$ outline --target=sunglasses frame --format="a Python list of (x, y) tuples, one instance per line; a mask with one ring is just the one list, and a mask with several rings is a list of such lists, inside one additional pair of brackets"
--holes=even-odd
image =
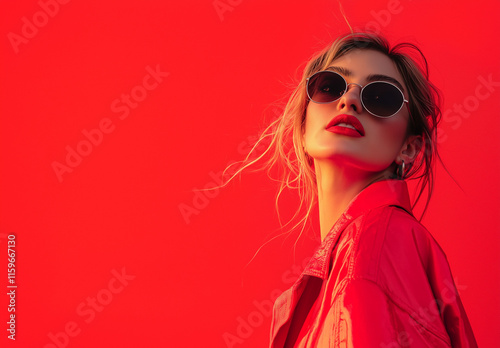
[[(363, 86), (359, 84), (355, 83), (348, 83), (342, 75), (334, 71), (328, 70), (322, 70), (313, 74), (306, 79), (306, 92), (309, 99), (311, 101), (318, 104), (327, 104), (332, 103), (339, 100), (348, 90), (350, 85), (356, 85), (361, 88), (360, 95), (360, 100), (363, 107), (367, 112), (376, 117), (383, 118), (387, 118), (392, 117), (398, 113), (402, 108), (405, 103), (406, 103), (409, 113), (409, 106), (408, 108), (409, 101), (405, 99), (404, 94), (400, 88), (396, 85), (390, 82), (386, 81), (373, 81)], [(387, 116), (383, 116), (377, 115), (371, 112), (365, 105), (363, 101), (362, 94), (365, 88), (370, 85), (375, 83), (385, 83), (391, 85), (397, 89), (401, 94), (403, 101), (401, 105), (397, 111), (391, 115)], [(335, 74), (341, 77), (344, 82), (346, 87), (342, 95), (338, 98), (334, 100), (327, 102), (318, 102), (312, 99), (312, 98), (309, 94), (309, 83), (310, 79), (316, 75), (322, 73), (326, 73), (324, 72)]]

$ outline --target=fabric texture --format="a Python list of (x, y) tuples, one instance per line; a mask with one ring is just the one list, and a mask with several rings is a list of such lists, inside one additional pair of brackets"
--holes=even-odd
[(270, 348), (295, 347), (322, 347), (327, 348), (364, 347), (477, 347), (473, 332), (461, 301), (445, 254), (433, 237), (413, 216), (406, 182), (401, 180), (383, 180), (370, 185), (355, 197), (320, 245), (296, 282), (275, 301), (272, 316)]

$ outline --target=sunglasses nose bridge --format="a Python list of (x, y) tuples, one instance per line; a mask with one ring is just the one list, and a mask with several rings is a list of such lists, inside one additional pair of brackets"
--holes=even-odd
[[(353, 107), (360, 110), (364, 108), (363, 101), (362, 103), (361, 97), (361, 93), (363, 89), (363, 86), (359, 84), (355, 83), (349, 83), (345, 82), (345, 89), (340, 98), (339, 98), (341, 105), (342, 103), (342, 108), (347, 106), (349, 104), (348, 108), (349, 107)], [(347, 93), (351, 90), (351, 85), (353, 85), (359, 87), (359, 91), (357, 92), (352, 92), (355, 94)]]
[(348, 83), (346, 88), (347, 88), (348, 90), (350, 85), (354, 85), (360, 87), (361, 90), (363, 87), (362, 85), (355, 83), (350, 82), (352, 83)]
[(363, 89), (363, 86), (359, 84), (355, 83), (346, 83), (346, 86), (344, 92), (343, 91), (342, 96), (345, 96), (350, 90), (352, 85), (359, 87), (359, 93), (356, 97), (360, 99), (361, 99), (361, 93)]
[(347, 82), (346, 87), (344, 94), (348, 92), (350, 89), (351, 85), (358, 86), (360, 90), (360, 94), (363, 89), (363, 86), (359, 84), (355, 83), (348, 83)]

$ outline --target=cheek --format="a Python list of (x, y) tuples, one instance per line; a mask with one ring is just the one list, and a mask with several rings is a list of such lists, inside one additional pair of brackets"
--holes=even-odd
[(309, 104), (306, 110), (306, 114), (303, 128), (302, 132), (303, 134), (303, 139), (305, 143), (306, 144), (310, 142), (313, 137), (314, 130), (317, 128), (318, 119), (317, 114), (318, 113), (313, 110), (310, 109), (314, 109), (314, 105), (312, 108), (310, 104)]
[(401, 118), (402, 119), (387, 120), (391, 122), (387, 122), (378, 125), (379, 132), (377, 137), (384, 149), (387, 154), (391, 156), (397, 154), (400, 150), (403, 144), (406, 132), (407, 123), (405, 119)]
[(304, 140), (309, 142), (314, 141), (318, 139), (326, 126), (333, 116), (335, 111), (333, 103), (331, 104), (321, 104), (309, 103), (306, 109), (306, 113), (303, 131)]

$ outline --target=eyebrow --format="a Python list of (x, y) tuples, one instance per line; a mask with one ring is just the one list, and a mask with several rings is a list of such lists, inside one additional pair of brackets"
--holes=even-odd
[[(386, 75), (380, 74), (372, 74), (367, 77), (367, 82), (369, 83), (375, 81), (384, 81), (392, 83), (399, 87), (402, 91), (406, 91), (402, 85), (399, 81), (392, 77)], [(353, 76), (353, 72), (351, 70), (341, 67), (335, 66), (331, 66), (326, 69), (327, 70), (334, 71), (346, 77)]]

